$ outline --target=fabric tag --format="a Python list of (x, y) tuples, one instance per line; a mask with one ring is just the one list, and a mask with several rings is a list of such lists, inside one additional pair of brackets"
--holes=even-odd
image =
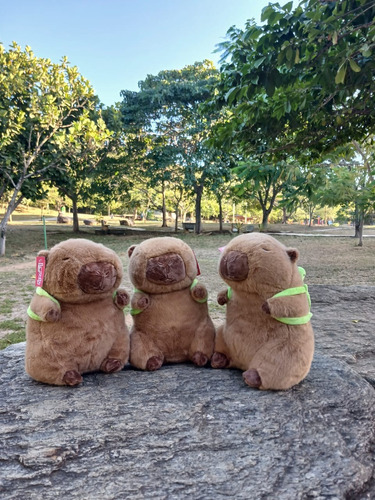
[(198, 277), (201, 273), (198, 261), (196, 256), (194, 252), (193, 251), (196, 262), (197, 270), (197, 275)]
[(46, 261), (44, 256), (37, 256), (36, 259), (36, 271), (35, 286), (38, 287), (42, 287), (44, 279), (44, 275), (45, 271)]

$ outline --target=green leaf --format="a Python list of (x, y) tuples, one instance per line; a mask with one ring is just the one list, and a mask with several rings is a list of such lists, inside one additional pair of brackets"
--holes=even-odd
[(232, 87), (225, 95), (225, 99), (229, 105), (232, 103), (237, 94), (239, 90), (239, 88), (237, 87)]
[(350, 66), (352, 70), (352, 71), (356, 72), (360, 72), (361, 70), (360, 66), (353, 60), (355, 59), (350, 59), (349, 62)]
[(259, 58), (254, 62), (254, 67), (257, 68), (265, 61), (266, 57), (267, 56), (263, 56)]
[(347, 61), (343, 62), (345, 63), (342, 63), (337, 72), (335, 79), (335, 83), (337, 84), (344, 83), (346, 74), (347, 65)]

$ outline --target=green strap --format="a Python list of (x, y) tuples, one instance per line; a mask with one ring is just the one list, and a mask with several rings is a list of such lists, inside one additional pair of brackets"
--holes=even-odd
[[(133, 316), (140, 314), (143, 310), (144, 309), (139, 309), (131, 308), (130, 313)], [(136, 288), (135, 288), (133, 289), (133, 293), (146, 293), (141, 290)]]
[(227, 292), (227, 297), (229, 301), (232, 298), (233, 292), (232, 288), (230, 287), (228, 287)]
[(130, 311), (130, 314), (133, 316), (138, 314), (142, 312), (142, 309), (136, 309), (132, 308)]
[[(46, 297), (53, 301), (56, 305), (57, 304), (59, 308), (61, 308), (60, 304), (57, 299), (56, 299), (42, 288), (37, 286), (36, 291), (35, 291), (37, 295)], [(32, 311), (30, 305), (27, 310), (27, 313), (30, 318), (39, 321), (45, 322), (46, 320), (43, 319), (38, 315)]]
[[(190, 290), (194, 290), (192, 289), (198, 284), (198, 280), (199, 279), (195, 278), (190, 287)], [(199, 300), (195, 298), (194, 299), (195, 301), (199, 303), (203, 303), (207, 302), (208, 297), (207, 296), (203, 299), (199, 299)]]
[[(278, 293), (273, 296), (272, 298), (278, 297), (299, 295), (305, 293), (308, 299), (309, 309), (311, 306), (311, 300), (310, 295), (308, 291), (308, 287), (305, 283), (303, 286), (289, 288)], [(299, 325), (308, 323), (312, 317), (312, 313), (308, 312), (310, 313), (300, 317), (280, 317), (282, 318), (272, 317), (276, 320), (285, 324), (294, 325)], [(298, 267), (298, 270), (301, 276), (302, 280), (305, 278), (306, 272), (302, 267)]]
[(292, 325), (300, 325), (305, 324), (309, 322), (313, 314), (309, 312), (307, 315), (299, 317), (293, 317), (287, 318), (289, 317), (280, 318), (272, 317), (276, 320), (285, 324)]

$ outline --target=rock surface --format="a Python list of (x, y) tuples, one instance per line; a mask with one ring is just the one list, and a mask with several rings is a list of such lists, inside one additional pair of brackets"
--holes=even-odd
[(314, 328), (316, 343), (316, 351), (347, 362), (355, 371), (365, 378), (375, 387), (375, 287), (363, 286), (349, 286), (345, 287), (337, 286), (309, 285), (312, 302), (312, 323)]
[(5, 499), (149, 499), (225, 499), (297, 499), (318, 498), (356, 499), (375, 498), (373, 448), (374, 438), (375, 392), (371, 385), (344, 363), (319, 354), (315, 358), (309, 375), (300, 385), (286, 392), (263, 392), (246, 388), (238, 371), (202, 369), (189, 365), (168, 366), (150, 374), (128, 368), (114, 375), (94, 374), (86, 375), (82, 386), (75, 388), (46, 386), (32, 381), (23, 370), (24, 343), (6, 348), (0, 355), (0, 498)]
[(83, 385), (77, 388), (53, 387), (34, 382), (24, 372), (24, 344), (14, 345), (0, 352), (0, 499), (7, 499), (157, 499), (282, 499), (336, 499), (359, 500), (375, 498), (374, 448), (375, 438), (375, 355), (373, 319), (375, 308), (375, 287), (343, 287), (310, 285), (316, 345), (316, 353), (309, 376), (298, 386), (286, 392), (262, 392), (245, 387), (239, 371), (200, 369), (190, 365), (167, 366), (154, 373), (144, 373), (130, 368), (113, 375), (95, 374), (85, 375)]

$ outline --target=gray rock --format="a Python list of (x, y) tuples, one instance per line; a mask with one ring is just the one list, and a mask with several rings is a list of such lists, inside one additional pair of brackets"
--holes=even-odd
[(350, 286), (346, 287), (319, 285), (309, 285), (312, 302), (312, 323), (315, 335), (317, 352), (345, 361), (358, 373), (375, 386), (375, 325), (374, 321), (375, 307), (375, 287), (363, 286)]
[(206, 499), (354, 499), (359, 500), (375, 498), (373, 446), (374, 438), (375, 392), (371, 385), (343, 362), (317, 354), (308, 377), (299, 385), (286, 392), (263, 392), (245, 387), (239, 371), (200, 369), (190, 365), (167, 366), (156, 372), (149, 373), (128, 369), (113, 375), (95, 374), (85, 375), (83, 385), (76, 388), (46, 386), (33, 381), (23, 372), (24, 343), (9, 347), (0, 353), (0, 498), (5, 499)]

